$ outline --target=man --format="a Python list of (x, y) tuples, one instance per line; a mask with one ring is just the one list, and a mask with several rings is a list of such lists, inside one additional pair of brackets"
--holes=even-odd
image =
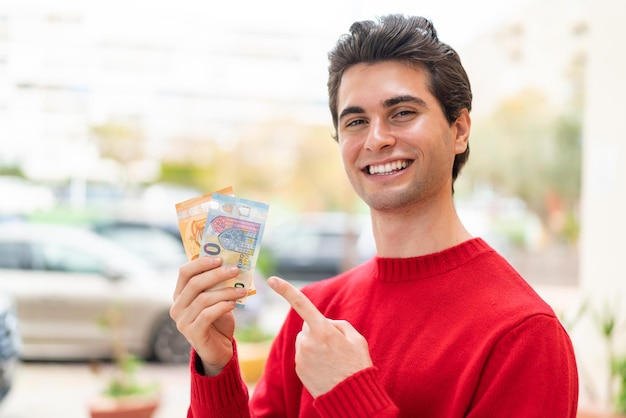
[(293, 306), (273, 346), (264, 375), (250, 398), (239, 374), (232, 311), (239, 289), (204, 290), (237, 274), (237, 269), (220, 265), (220, 259), (202, 258), (181, 267), (171, 314), (194, 349), (191, 364), (192, 381), (189, 417), (271, 416), (276, 417), (576, 417), (578, 382), (574, 353), (568, 336), (554, 313), (508, 263), (481, 239), (472, 237), (463, 226), (453, 205), (453, 182), (468, 157), (472, 90), (456, 51), (439, 41), (432, 23), (423, 18), (392, 15), (374, 21), (356, 22), (329, 55), (329, 102), (344, 167), (353, 188), (369, 206), (378, 256), (343, 274), (305, 287), (301, 293), (280, 278), (272, 277), (267, 283)]

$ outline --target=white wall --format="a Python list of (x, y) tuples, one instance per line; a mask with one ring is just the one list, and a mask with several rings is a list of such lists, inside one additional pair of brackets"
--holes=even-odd
[[(596, 0), (590, 8), (590, 45), (588, 59), (586, 102), (583, 136), (583, 183), (581, 208), (582, 212), (580, 251), (580, 279), (581, 293), (590, 297), (592, 310), (602, 312), (606, 308), (619, 308), (622, 320), (617, 325), (618, 334), (626, 336), (626, 270), (624, 266), (626, 259), (626, 173), (624, 166), (626, 155), (626, 59), (624, 42), (626, 38), (626, 1)], [(572, 335), (578, 348), (578, 361), (585, 378), (591, 380), (600, 397), (606, 402), (607, 396), (607, 358), (597, 329), (590, 320), (587, 326)], [(626, 354), (626, 345), (619, 343), (619, 350)]]

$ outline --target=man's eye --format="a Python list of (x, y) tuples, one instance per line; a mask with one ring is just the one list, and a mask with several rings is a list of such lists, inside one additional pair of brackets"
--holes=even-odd
[(417, 112), (407, 110), (403, 110), (396, 113), (395, 117), (400, 118), (404, 118), (409, 117), (415, 114)]
[(361, 119), (356, 119), (349, 121), (346, 125), (346, 127), (352, 127), (364, 124), (365, 122), (365, 120)]

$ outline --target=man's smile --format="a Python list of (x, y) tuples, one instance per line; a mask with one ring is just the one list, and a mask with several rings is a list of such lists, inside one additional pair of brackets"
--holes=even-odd
[(383, 164), (378, 164), (370, 165), (365, 168), (365, 171), (371, 175), (386, 175), (393, 174), (406, 168), (412, 164), (413, 160), (399, 160)]

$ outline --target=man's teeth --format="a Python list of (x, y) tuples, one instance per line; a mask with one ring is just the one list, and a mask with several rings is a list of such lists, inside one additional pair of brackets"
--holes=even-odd
[(390, 163), (377, 165), (369, 165), (369, 174), (376, 174), (380, 175), (389, 174), (398, 171), (407, 167), (409, 163), (405, 160), (401, 161), (395, 161)]

